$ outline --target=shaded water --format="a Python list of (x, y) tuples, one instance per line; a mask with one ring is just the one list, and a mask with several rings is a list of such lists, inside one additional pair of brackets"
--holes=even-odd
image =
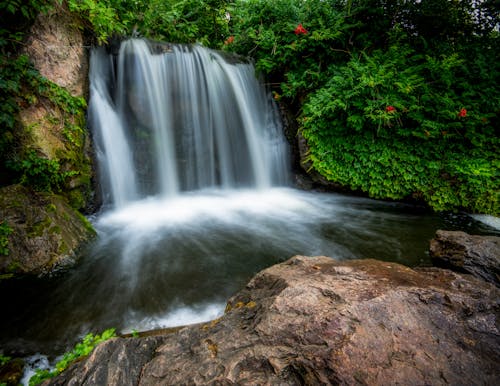
[(91, 101), (89, 105), (89, 121), (92, 126), (100, 171), (104, 210), (93, 219), (99, 237), (84, 250), (78, 264), (49, 278), (16, 279), (0, 282), (2, 313), (0, 320), (0, 348), (23, 355), (35, 353), (60, 354), (88, 332), (100, 332), (113, 326), (120, 332), (181, 325), (215, 318), (223, 312), (227, 299), (238, 291), (257, 271), (297, 254), (330, 256), (337, 259), (373, 258), (413, 265), (427, 265), (429, 241), (437, 229), (460, 229), (476, 233), (491, 233), (495, 231), (465, 215), (437, 216), (412, 206), (333, 194), (306, 192), (287, 187), (289, 162), (279, 120), (271, 99), (256, 77), (251, 64), (227, 62), (219, 53), (198, 47), (152, 45), (140, 40), (123, 42), (118, 57), (108, 55), (102, 48), (93, 52), (91, 64)]
[(94, 222), (100, 236), (85, 252), (81, 262), (76, 266), (51, 278), (5, 281), (0, 283), (0, 293), (4, 318), (0, 318), (0, 346), (8, 352), (57, 354), (66, 350), (87, 332), (99, 332), (111, 327), (123, 332), (186, 324), (215, 318), (222, 313), (228, 298), (242, 288), (256, 272), (295, 254), (325, 255), (340, 259), (359, 258), (373, 258), (413, 265), (429, 264), (427, 253), (429, 242), (437, 229), (460, 229), (474, 233), (491, 233), (495, 231), (465, 215), (438, 216), (407, 205), (379, 202), (367, 199), (332, 194), (305, 192), (287, 188), (274, 188), (262, 192), (247, 190), (193, 192), (174, 199), (145, 199), (121, 210), (105, 213)]

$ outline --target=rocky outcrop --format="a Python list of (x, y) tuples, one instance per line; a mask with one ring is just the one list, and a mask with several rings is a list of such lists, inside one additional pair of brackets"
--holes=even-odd
[[(92, 173), (92, 160), (90, 140), (87, 134), (85, 118), (86, 108), (85, 99), (88, 93), (88, 53), (85, 47), (81, 23), (62, 5), (55, 4), (48, 12), (39, 15), (27, 35), (23, 50), (40, 74), (53, 83), (32, 89), (26, 89), (25, 94), (30, 96), (24, 101), (19, 101), (20, 107), (18, 120), (22, 129), (19, 134), (21, 149), (34, 149), (40, 156), (59, 162), (62, 172), (72, 172), (63, 193), (75, 209), (87, 209), (91, 207), (92, 189), (91, 183)], [(22, 157), (22, 150), (18, 156)]]
[(47, 384), (112, 385), (236, 384), (240, 385), (359, 384), (377, 385), (398, 384), (412, 385), (439, 384), (469, 385), (474, 384), (499, 384), (500, 376), (497, 360), (500, 354), (499, 310), (500, 292), (496, 287), (473, 277), (435, 268), (413, 270), (397, 264), (370, 260), (336, 261), (330, 258), (297, 256), (287, 261), (269, 268), (256, 275), (242, 291), (229, 300), (225, 314), (221, 318), (204, 324), (185, 327), (174, 333), (136, 338), (116, 338), (99, 345), (87, 359), (75, 364)]
[(57, 190), (61, 196), (34, 192), (18, 185), (2, 187), (0, 193), (0, 274), (9, 276), (15, 273), (45, 273), (64, 262), (69, 261), (83, 242), (93, 235), (92, 227), (77, 210), (90, 210), (92, 206), (92, 162), (90, 142), (85, 123), (88, 64), (88, 57), (84, 44), (84, 39), (79, 21), (62, 5), (54, 3), (48, 12), (39, 15), (30, 29), (23, 44), (22, 54), (27, 55), (37, 71), (28, 70), (16, 101), (19, 107), (15, 132), (11, 133), (12, 143), (7, 150), (9, 154), (4, 157), (12, 163), (9, 178), (5, 178), (5, 183), (20, 181), (39, 190)]
[(7, 254), (0, 254), (0, 274), (27, 273), (39, 274), (48, 272), (56, 267), (66, 263), (72, 262), (76, 252), (82, 243), (94, 236), (94, 230), (88, 221), (80, 214), (72, 209), (62, 197), (53, 194), (33, 192), (19, 185), (13, 185), (0, 189), (0, 219), (10, 230), (8, 235)]
[(63, 6), (56, 4), (47, 12), (39, 15), (31, 29), (23, 50), (29, 57), (40, 74), (53, 82), (66, 89), (74, 96), (84, 96), (87, 92), (88, 57), (86, 51), (81, 26), (72, 14)]
[(480, 236), (470, 235), (464, 232), (458, 231), (450, 231), (438, 230), (435, 237), (430, 244), (430, 255), (435, 265), (440, 267), (447, 268), (460, 272), (471, 274), (481, 279), (494, 284), (500, 288), (500, 237), (494, 236)]

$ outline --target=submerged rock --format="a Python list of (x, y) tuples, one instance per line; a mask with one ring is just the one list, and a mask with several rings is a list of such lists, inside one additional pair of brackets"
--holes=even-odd
[(8, 235), (7, 254), (0, 254), (0, 274), (21, 273), (30, 273), (37, 274), (46, 273), (58, 266), (72, 260), (81, 244), (93, 236), (95, 232), (89, 222), (79, 213), (69, 206), (63, 198), (54, 194), (33, 192), (20, 185), (12, 185), (0, 189), (0, 219), (10, 230)]
[(330, 258), (298, 256), (258, 273), (241, 292), (229, 300), (225, 315), (208, 323), (189, 326), (172, 333), (136, 338), (116, 338), (99, 345), (87, 359), (73, 365), (48, 384), (111, 385), (236, 384), (240, 385), (271, 384), (364, 384), (375, 385), (398, 384), (499, 384), (500, 376), (497, 360), (500, 354), (499, 321), (500, 289), (473, 277), (435, 268), (415, 270), (396, 264), (372, 260), (336, 261)]
[(461, 272), (471, 274), (481, 279), (494, 284), (500, 288), (500, 237), (494, 236), (480, 236), (470, 235), (464, 232), (458, 231), (451, 231), (437, 230), (435, 239), (431, 240), (430, 249), (430, 255), (435, 265)]

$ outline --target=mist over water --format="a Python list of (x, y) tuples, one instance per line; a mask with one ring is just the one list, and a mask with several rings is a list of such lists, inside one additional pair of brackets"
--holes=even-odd
[(92, 220), (99, 236), (82, 251), (80, 261), (75, 267), (47, 278), (22, 279), (0, 282), (0, 294), (6, 318), (0, 318), (0, 347), (12, 352), (60, 354), (88, 332), (97, 333), (112, 327), (124, 332), (181, 325), (209, 320), (222, 315), (227, 299), (241, 289), (256, 272), (297, 254), (330, 256), (336, 259), (373, 258), (413, 265), (428, 264), (427, 245), (437, 229), (474, 229), (475, 234), (493, 230), (465, 215), (439, 216), (409, 205), (383, 202), (341, 195), (300, 191), (289, 186), (289, 155), (278, 114), (271, 98), (256, 76), (252, 64), (225, 59), (220, 53), (200, 47), (151, 44), (141, 39), (122, 42), (118, 55), (109, 54), (102, 48), (93, 50), (91, 61), (91, 100), (89, 104), (89, 122), (92, 127), (99, 170), (103, 210)]

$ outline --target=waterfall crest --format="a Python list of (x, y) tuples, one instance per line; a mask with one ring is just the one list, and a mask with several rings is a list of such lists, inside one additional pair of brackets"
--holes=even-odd
[(277, 110), (269, 94), (256, 76), (253, 64), (226, 60), (221, 53), (200, 46), (168, 45), (153, 44), (137, 38), (122, 42), (117, 57), (105, 53), (103, 48), (94, 49), (91, 56), (89, 121), (95, 136), (104, 202), (118, 207), (147, 196), (175, 197), (183, 192), (211, 188), (232, 189), (243, 188), (264, 189), (287, 183), (288, 151)]

